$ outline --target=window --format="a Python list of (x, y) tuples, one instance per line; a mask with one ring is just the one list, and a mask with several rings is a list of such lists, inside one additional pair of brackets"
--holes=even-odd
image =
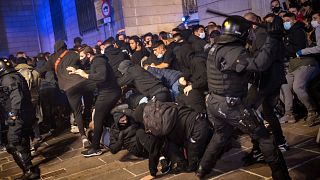
[(52, 22), (55, 39), (56, 41), (59, 40), (67, 40), (67, 36), (66, 35), (64, 21), (62, 8), (61, 4), (61, 0), (49, 0), (50, 5), (50, 9)]
[(78, 24), (80, 35), (82, 35), (91, 31), (96, 30), (97, 30), (97, 26), (96, 17), (95, 13), (94, 0), (76, 0), (76, 8), (77, 12)]
[(183, 12), (185, 16), (188, 15), (195, 13), (199, 12), (198, 11), (198, 9), (197, 0), (183, 0)]

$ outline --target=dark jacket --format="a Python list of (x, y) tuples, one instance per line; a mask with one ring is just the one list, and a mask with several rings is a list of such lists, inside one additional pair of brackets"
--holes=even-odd
[(120, 93), (120, 88), (117, 83), (114, 73), (110, 65), (107, 61), (106, 57), (103, 55), (95, 55), (91, 63), (90, 71), (89, 75), (88, 80), (95, 82), (98, 89), (101, 89), (113, 91), (119, 91)]
[(115, 46), (110, 46), (105, 49), (105, 54), (108, 59), (108, 61), (111, 66), (116, 77), (121, 77), (121, 73), (118, 70), (119, 64), (124, 60), (126, 60), (127, 55), (120, 50), (122, 49), (117, 49), (113, 47)]
[(127, 70), (122, 77), (118, 79), (118, 83), (121, 87), (125, 85), (133, 84), (136, 89), (142, 94), (148, 97), (152, 97), (153, 96), (158, 92), (162, 91), (167, 91), (167, 88), (162, 84), (160, 80), (159, 80), (150, 73), (139, 66), (137, 65), (133, 65), (127, 68)]
[(274, 60), (272, 57), (272, 54), (276, 54), (277, 50), (280, 41), (268, 37), (264, 45), (257, 56), (252, 58), (250, 54), (245, 50), (243, 42), (240, 42), (233, 37), (228, 35), (224, 35), (219, 37), (217, 44), (214, 51), (210, 51), (207, 62), (208, 83), (209, 91), (215, 94), (227, 97), (244, 97), (247, 95), (249, 78), (249, 72), (261, 72), (269, 69)]
[(197, 56), (194, 52), (190, 51), (190, 46), (186, 44), (182, 46), (181, 46), (179, 50), (177, 51), (176, 56), (183, 75), (188, 82), (189, 80), (192, 84), (193, 89), (197, 89), (206, 90), (207, 88), (207, 82), (206, 63), (206, 59), (205, 59), (201, 56)]
[(204, 53), (204, 48), (207, 43), (206, 41), (193, 34), (192, 33), (188, 39), (188, 42), (192, 44), (192, 47), (196, 54), (200, 54), (203, 55)]
[(120, 117), (126, 114), (121, 113), (117, 113), (120, 115), (114, 115), (114, 119), (115, 123), (112, 126), (110, 130), (110, 143), (109, 147), (112, 154), (115, 154), (121, 150), (122, 150), (122, 146), (123, 147), (133, 154), (138, 156), (140, 154), (137, 154), (136, 149), (137, 143), (136, 136), (136, 132), (139, 128), (139, 124), (133, 121), (131, 117), (127, 117), (129, 118), (128, 125), (125, 127), (121, 127), (118, 122), (119, 122)]
[[(72, 51), (68, 51), (67, 53), (62, 59), (59, 64), (57, 68), (57, 74), (56, 74), (58, 81), (59, 88), (65, 91), (66, 91), (78, 84), (84, 81), (86, 80), (84, 79), (78, 75), (70, 75), (66, 69), (69, 65), (77, 69), (79, 69), (81, 66), (80, 58), (78, 54)], [(55, 71), (54, 66), (55, 68), (55, 63), (59, 57), (64, 51), (63, 50), (59, 50), (59, 51), (51, 55), (45, 66), (38, 72), (43, 73), (49, 71)]]
[(163, 82), (166, 87), (171, 88), (171, 87), (182, 75), (182, 73), (178, 71), (169, 69), (164, 69), (154, 68), (149, 66), (147, 70), (153, 75)]
[[(1, 88), (5, 91), (6, 102), (2, 102), (6, 112), (12, 112), (18, 115), (24, 116), (24, 117), (29, 115), (31, 117), (34, 112), (33, 110), (33, 106), (31, 100), (31, 95), (26, 81), (23, 76), (16, 72), (12, 72), (1, 77), (0, 80), (0, 84)], [(1, 96), (3, 95), (2, 93)]]
[(284, 38), (285, 52), (285, 57), (289, 58), (292, 57), (296, 57), (296, 52), (299, 50), (306, 48), (307, 44), (307, 41), (306, 34), (303, 28), (304, 28), (304, 25), (302, 23), (298, 22), (296, 22), (287, 32), (286, 30), (286, 34)]
[(199, 114), (190, 108), (183, 106), (179, 106), (178, 110), (178, 114), (175, 125), (173, 129), (169, 135), (167, 136), (169, 140), (170, 141), (180, 146), (184, 146), (185, 142), (188, 141), (191, 135), (192, 129), (193, 131), (194, 124), (198, 115)]
[(145, 64), (151, 65), (153, 63), (156, 65), (158, 65), (162, 63), (166, 63), (170, 65), (169, 66), (168, 68), (172, 69), (173, 67), (174, 62), (175, 64), (175, 55), (174, 55), (172, 50), (171, 49), (167, 49), (162, 58), (158, 58), (153, 54), (150, 55), (148, 59), (144, 62), (142, 63)]
[[(281, 85), (286, 83), (286, 80), (284, 66), (284, 57), (283, 53), (284, 49), (284, 45), (281, 41), (279, 45), (276, 49), (277, 51), (273, 54), (272, 55), (273, 61), (271, 65), (266, 71), (259, 73), (258, 72), (259, 84), (259, 91), (262, 93), (268, 94), (269, 93), (273, 93), (274, 90), (278, 91)], [(253, 56), (257, 56), (265, 43), (267, 37), (267, 33), (265, 29), (259, 27), (254, 31), (255, 33), (255, 37), (256, 37), (253, 41), (252, 48), (250, 51)]]
[(135, 51), (132, 55), (131, 60), (132, 60), (134, 64), (136, 64), (140, 66), (140, 65), (142, 58), (146, 56), (147, 57), (151, 56), (150, 55), (150, 53), (146, 48), (142, 47), (143, 48), (139, 51)]

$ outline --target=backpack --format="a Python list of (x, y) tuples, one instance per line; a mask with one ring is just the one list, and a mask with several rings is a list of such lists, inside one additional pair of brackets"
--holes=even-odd
[(145, 107), (143, 113), (143, 123), (145, 127), (146, 131), (156, 136), (164, 136), (169, 134), (172, 130), (175, 125), (178, 114), (178, 106), (176, 103), (172, 102), (161, 102), (155, 99), (149, 101)]
[(37, 76), (38, 72), (37, 72), (31, 68), (23, 68), (17, 71), (23, 76), (26, 81), (31, 94), (32, 101), (34, 102), (38, 101), (39, 97), (39, 76)]

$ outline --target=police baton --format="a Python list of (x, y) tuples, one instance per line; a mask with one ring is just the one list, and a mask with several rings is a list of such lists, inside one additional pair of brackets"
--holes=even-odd
[[(214, 10), (208, 8), (206, 11), (208, 13), (218, 15), (224, 17), (229, 18), (231, 17), (232, 19), (232, 15), (230, 15)], [(243, 23), (245, 23), (258, 26), (262, 28), (268, 29), (267, 28), (267, 26), (263, 24), (251, 21), (244, 19), (243, 18)]]

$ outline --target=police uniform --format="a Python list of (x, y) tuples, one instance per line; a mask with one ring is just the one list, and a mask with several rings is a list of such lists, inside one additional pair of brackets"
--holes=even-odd
[[(214, 125), (215, 132), (211, 140), (201, 161), (197, 174), (198, 178), (203, 178), (211, 170), (222, 155), (230, 142), (233, 129), (235, 127), (250, 135), (254, 139), (259, 140), (259, 145), (272, 171), (272, 177), (275, 179), (290, 179), (286, 164), (280, 151), (274, 144), (273, 137), (264, 126), (262, 122), (257, 119), (254, 112), (246, 106), (244, 99), (247, 95), (249, 78), (249, 71), (263, 71), (267, 69), (272, 62), (270, 56), (275, 51), (274, 46), (279, 43), (277, 39), (268, 37), (264, 46), (255, 58), (251, 58), (244, 47), (250, 26), (245, 19), (239, 16), (233, 16), (226, 19), (223, 24), (224, 34), (219, 37), (216, 45), (210, 50), (207, 62), (207, 66), (208, 84), (210, 95), (207, 100), (207, 108), (209, 119)], [(276, 34), (277, 24), (273, 22), (273, 26), (270, 26), (270, 34)]]
[(7, 136), (8, 144), (6, 148), (8, 153), (10, 153), (13, 157), (18, 166), (23, 170), (23, 174), (20, 179), (31, 179), (38, 178), (39, 174), (38, 169), (33, 168), (32, 162), (31, 162), (30, 141), (29, 137), (32, 132), (32, 125), (35, 115), (31, 101), (31, 96), (28, 87), (27, 83), (23, 77), (18, 73), (14, 69), (12, 65), (9, 61), (5, 59), (0, 59), (0, 81), (1, 89), (2, 97), (8, 97), (4, 99), (3, 98), (1, 103), (5, 110), (4, 115), (7, 125), (9, 126)]

